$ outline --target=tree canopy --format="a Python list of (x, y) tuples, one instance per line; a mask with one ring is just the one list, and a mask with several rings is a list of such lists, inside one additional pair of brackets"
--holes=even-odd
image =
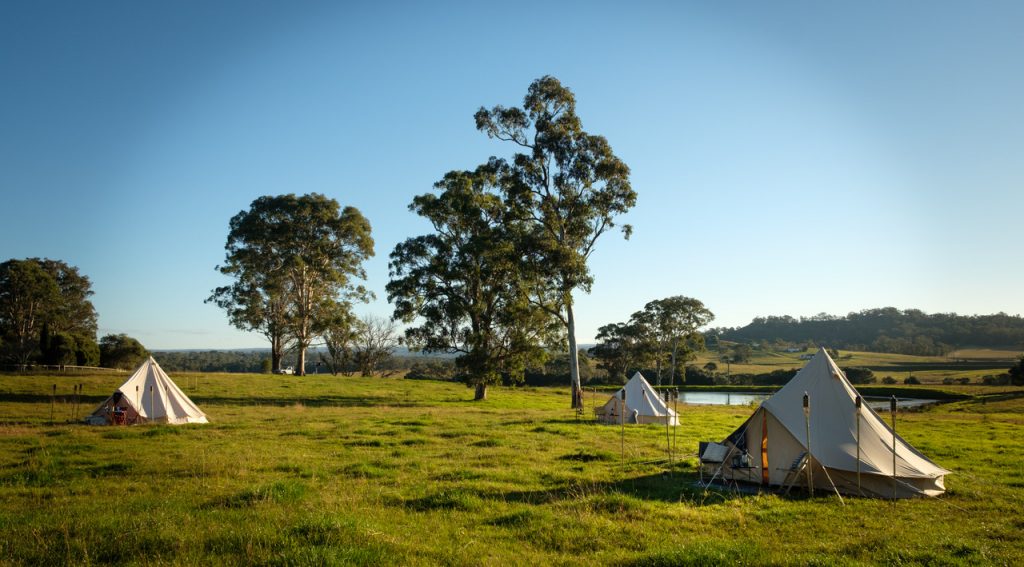
[[(93, 356), (96, 346), (97, 314), (89, 298), (93, 295), (88, 277), (81, 275), (78, 269), (58, 260), (30, 258), (22, 260), (11, 259), (0, 265), (0, 338), (2, 358), (15, 363), (24, 364), (34, 361), (57, 364), (96, 364)], [(56, 346), (50, 343), (58, 336)]]
[[(615, 226), (615, 218), (635, 205), (636, 195), (629, 181), (629, 167), (615, 155), (606, 138), (586, 133), (577, 114), (575, 95), (554, 77), (546, 76), (534, 81), (529, 87), (521, 108), (498, 106), (488, 109), (481, 107), (475, 116), (477, 128), (492, 138), (512, 143), (519, 149), (502, 170), (502, 185), (511, 207), (525, 212), (530, 227), (523, 235), (526, 244), (522, 249), (530, 269), (540, 276), (530, 278), (534, 303), (558, 318), (564, 326), (568, 342), (573, 407), (582, 407), (582, 393), (578, 366), (573, 295), (574, 290), (590, 291), (594, 279), (587, 265), (599, 237)], [(632, 227), (624, 224), (623, 233), (628, 238)]]
[(692, 359), (695, 352), (704, 350), (704, 337), (697, 329), (710, 323), (715, 316), (699, 300), (683, 296), (673, 296), (668, 298), (652, 301), (646, 304), (643, 310), (633, 314), (631, 320), (641, 329), (649, 348), (653, 353), (657, 371), (656, 383), (660, 386), (663, 380), (662, 369), (664, 362), (669, 362), (668, 384), (673, 385), (678, 362), (684, 363)]
[(410, 209), (431, 222), (434, 232), (405, 240), (396, 246), (390, 257), (391, 281), (387, 284), (388, 298), (395, 306), (395, 317), (409, 323), (420, 322), (406, 330), (406, 338), (410, 345), (428, 352), (458, 353), (457, 366), (463, 372), (468, 385), (476, 387), (476, 399), (485, 398), (487, 385), (499, 383), (503, 374), (521, 377), (528, 365), (543, 359), (544, 353), (541, 343), (552, 331), (551, 316), (530, 302), (519, 250), (521, 222), (502, 199), (497, 186), (500, 163), (493, 161), (472, 171), (452, 171), (434, 185), (437, 192), (415, 197)]
[(111, 368), (130, 369), (134, 368), (149, 356), (148, 350), (136, 339), (124, 334), (109, 334), (101, 338), (99, 344), (100, 362), (103, 367)]
[[(663, 383), (664, 369), (668, 369), (668, 383), (673, 385), (679, 364), (692, 360), (694, 353), (704, 349), (704, 338), (698, 329), (713, 321), (713, 314), (699, 300), (683, 296), (674, 296), (649, 302), (640, 310), (632, 314), (628, 322), (608, 324), (600, 328), (597, 336), (598, 344), (589, 352), (601, 361), (601, 366), (617, 379), (622, 379), (630, 369), (655, 365), (657, 385)], [(685, 381), (685, 374), (679, 373), (680, 379)]]
[(373, 295), (352, 280), (367, 278), (362, 263), (373, 254), (373, 242), (369, 223), (355, 207), (340, 207), (339, 202), (314, 192), (307, 195), (264, 196), (253, 201), (248, 210), (241, 211), (231, 219), (224, 264), (218, 271), (235, 279), (232, 284), (215, 289), (208, 300), (225, 309), (232, 324), (241, 329), (261, 332), (270, 340), (274, 372), (278, 370), (288, 343), (298, 352), (297, 374), (304, 373), (306, 350), (317, 336), (325, 332), (355, 300), (364, 301)]

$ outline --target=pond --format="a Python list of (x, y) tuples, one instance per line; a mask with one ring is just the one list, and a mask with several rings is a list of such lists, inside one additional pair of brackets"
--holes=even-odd
[[(770, 397), (772, 393), (748, 392), (680, 392), (679, 402), (694, 405), (741, 405), (758, 404)], [(898, 407), (902, 409), (915, 408), (935, 403), (936, 400), (925, 399), (897, 398)], [(889, 407), (889, 398), (879, 397), (864, 397), (867, 404), (877, 412), (888, 411)]]

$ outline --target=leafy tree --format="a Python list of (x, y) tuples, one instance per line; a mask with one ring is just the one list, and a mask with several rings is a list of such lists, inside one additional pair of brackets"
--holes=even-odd
[(56, 333), (51, 335), (48, 330), (48, 326), (44, 326), (40, 346), (41, 353), (40, 360), (43, 364), (52, 365), (76, 365), (78, 358), (77, 353), (79, 349), (76, 338), (69, 333)]
[(89, 278), (80, 274), (77, 267), (71, 266), (62, 261), (47, 259), (34, 259), (42, 269), (52, 276), (58, 287), (60, 299), (50, 312), (47, 322), (49, 330), (54, 333), (67, 333), (80, 337), (95, 337), (98, 326), (95, 308), (89, 299), (93, 294)]
[(53, 277), (36, 259), (16, 260), (12, 259), (0, 264), (0, 333), (4, 338), (4, 357), (19, 364), (27, 364), (37, 356), (39, 338), (44, 325), (53, 315), (61, 301), (59, 287)]
[(650, 353), (643, 339), (643, 333), (640, 326), (631, 322), (625, 323), (613, 323), (599, 327), (596, 339), (598, 343), (590, 351), (590, 355), (599, 361), (598, 367), (606, 371), (612, 383), (622, 382), (627, 376), (630, 369), (645, 365), (648, 361)]
[(335, 375), (346, 370), (353, 361), (353, 351), (356, 338), (358, 322), (348, 310), (340, 310), (322, 334), (323, 343), (328, 352), (320, 354), (321, 361), (325, 363), (331, 373)]
[(704, 349), (704, 336), (697, 330), (712, 321), (714, 316), (699, 300), (683, 296), (675, 296), (653, 301), (646, 304), (643, 310), (633, 314), (631, 320), (642, 329), (654, 352), (657, 371), (657, 384), (662, 385), (662, 361), (669, 360), (669, 385), (672, 385), (679, 360), (684, 363), (694, 357), (694, 353)]
[(740, 343), (732, 346), (730, 350), (731, 353), (730, 358), (731, 363), (741, 364), (750, 360), (753, 354), (753, 348), (749, 345), (744, 343)]
[(475, 400), (485, 399), (488, 385), (500, 383), (503, 374), (520, 380), (526, 368), (543, 359), (545, 351), (539, 346), (551, 333), (550, 317), (530, 303), (517, 247), (519, 222), (497, 193), (497, 164), (493, 162), (471, 171), (451, 171), (434, 185), (437, 192), (416, 196), (409, 208), (432, 224), (432, 233), (408, 239), (397, 245), (390, 255), (390, 281), (387, 285), (388, 300), (395, 305), (394, 317), (408, 323), (419, 320), (421, 324), (406, 329), (405, 336), (411, 346), (426, 351), (458, 354), (456, 364), (468, 386), (475, 387)]
[[(534, 284), (534, 302), (561, 321), (567, 333), (572, 387), (572, 407), (582, 407), (582, 392), (578, 365), (573, 290), (589, 292), (594, 281), (587, 264), (600, 236), (615, 226), (614, 218), (633, 207), (637, 198), (629, 182), (629, 167), (616, 156), (606, 138), (586, 133), (576, 112), (575, 95), (554, 77), (544, 76), (530, 85), (521, 108), (496, 106), (489, 110), (481, 107), (475, 116), (477, 128), (489, 137), (513, 143), (520, 150), (501, 172), (507, 199), (515, 209), (526, 211), (531, 224), (523, 250), (533, 270), (543, 276), (527, 278)], [(628, 238), (632, 227), (625, 225), (622, 232)]]
[(876, 378), (870, 369), (862, 367), (846, 367), (841, 369), (844, 373), (850, 383), (855, 384), (871, 384), (876, 382)]
[[(280, 271), (281, 261), (268, 245), (263, 251), (239, 251), (237, 261), (218, 267), (220, 272), (235, 277), (235, 281), (230, 285), (216, 288), (206, 302), (211, 302), (226, 310), (231, 324), (241, 330), (258, 332), (266, 337), (270, 342), (272, 372), (278, 372), (290, 342), (287, 332), (287, 303), (284, 290), (286, 286)], [(229, 237), (229, 250), (232, 245)], [(256, 264), (263, 264), (258, 269)]]
[(260, 331), (271, 341), (274, 370), (278, 370), (287, 343), (291, 340), (298, 355), (297, 374), (304, 374), (306, 350), (315, 338), (325, 332), (337, 314), (339, 303), (368, 299), (372, 295), (360, 285), (352, 284), (353, 278), (366, 279), (362, 263), (374, 253), (369, 223), (355, 207), (341, 208), (337, 201), (320, 194), (298, 195), (262, 196), (231, 219), (224, 264), (218, 271), (234, 278), (233, 284), (215, 289), (209, 299), (226, 310), (232, 324), (241, 329)]
[(1011, 383), (1016, 386), (1024, 386), (1024, 355), (1021, 355), (1016, 365), (1010, 368), (1008, 372), (1009, 374)]
[(137, 340), (125, 334), (110, 334), (101, 338), (99, 344), (101, 366), (108, 368), (114, 368), (131, 369), (141, 363), (149, 354), (146, 348)]
[(361, 318), (357, 326), (354, 338), (353, 359), (363, 376), (372, 376), (392, 355), (399, 343), (395, 320), (368, 315)]

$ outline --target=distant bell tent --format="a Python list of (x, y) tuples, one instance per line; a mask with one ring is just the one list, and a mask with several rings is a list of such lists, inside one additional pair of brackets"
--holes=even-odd
[(149, 357), (110, 397), (97, 407), (91, 415), (86, 418), (86, 422), (93, 425), (114, 424), (158, 423), (169, 424), (208, 423), (206, 415), (177, 386), (160, 367), (153, 358)]
[[(645, 379), (640, 372), (636, 372), (631, 379), (602, 406), (594, 409), (597, 419), (603, 423), (618, 424), (623, 421), (622, 417), (624, 411), (624, 422), (629, 423), (678, 425), (677, 413), (669, 408)], [(625, 390), (625, 400), (623, 401), (622, 394)]]
[(941, 495), (944, 491), (944, 476), (950, 472), (938, 466), (894, 433), (878, 414), (868, 406), (825, 350), (821, 348), (813, 359), (781, 389), (759, 407), (747, 421), (721, 443), (700, 443), (701, 472), (706, 481), (748, 482), (790, 490), (794, 486), (820, 492), (891, 498)]

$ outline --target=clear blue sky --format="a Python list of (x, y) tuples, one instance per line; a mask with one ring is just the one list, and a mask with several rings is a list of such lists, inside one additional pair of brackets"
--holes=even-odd
[(152, 349), (265, 347), (262, 337), (233, 330), (220, 310), (202, 302), (224, 280), (213, 268), (222, 261), (228, 220), (262, 194), (320, 192), (361, 210), (373, 226), (377, 255), (368, 265), (369, 285), (380, 299), (356, 311), (386, 316), (387, 256), (397, 242), (427, 229), (406, 207), (448, 170), (469, 168), (511, 149), (475, 131), (472, 115), (479, 106), (519, 104), (530, 81), (550, 73), (574, 90), (585, 129), (605, 136), (631, 169), (639, 204), (623, 220), (636, 226), (632, 240), (606, 235), (591, 263), (596, 280), (592, 294), (577, 296), (580, 342), (589, 342), (600, 325), (623, 320), (649, 300), (679, 294), (700, 298), (717, 316), (715, 325), (741, 326), (757, 315), (834, 313), (884, 306), (962, 313), (1024, 313), (1024, 257), (1021, 253), (1024, 200), (1024, 2), (594, 2), (444, 3), (39, 1), (0, 2), (0, 258), (51, 257), (76, 265), (93, 280), (101, 334), (127, 332)]

